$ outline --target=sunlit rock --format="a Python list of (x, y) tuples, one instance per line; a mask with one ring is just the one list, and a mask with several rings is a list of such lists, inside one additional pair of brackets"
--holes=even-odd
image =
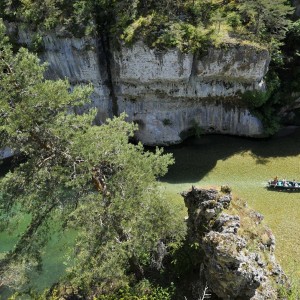
[[(212, 293), (222, 299), (279, 299), (279, 290), (282, 288), (289, 288), (289, 284), (287, 278), (279, 265), (276, 261), (274, 254), (275, 248), (275, 238), (270, 229), (260, 224), (262, 217), (247, 207), (244, 203), (240, 203), (238, 199), (233, 199), (230, 191), (225, 194), (214, 189), (198, 189), (193, 187), (191, 190), (182, 194), (186, 205), (188, 209), (188, 239), (190, 244), (199, 244), (199, 257), (196, 262), (202, 265), (204, 277), (201, 281), (205, 280)], [(231, 201), (227, 202), (221, 201), (225, 197)], [(226, 203), (226, 211), (225, 211), (224, 203)], [(206, 213), (209, 207), (210, 213)]]

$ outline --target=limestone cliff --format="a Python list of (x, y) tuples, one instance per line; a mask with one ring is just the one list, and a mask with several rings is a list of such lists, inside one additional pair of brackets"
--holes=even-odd
[[(107, 61), (101, 42), (92, 37), (75, 38), (66, 36), (66, 33), (55, 32), (43, 35), (41, 48), (43, 49), (40, 54), (40, 59), (48, 64), (48, 68), (45, 76), (49, 79), (62, 79), (67, 78), (72, 85), (92, 83), (94, 91), (91, 97), (93, 106), (98, 108), (98, 121), (103, 121), (108, 117), (112, 117), (112, 107), (111, 94), (108, 83)], [(14, 29), (17, 30), (18, 42), (23, 45), (30, 45), (33, 34), (28, 31)]]
[(113, 75), (116, 94), (118, 98), (119, 111), (126, 111), (130, 120), (134, 120), (141, 126), (137, 135), (138, 139), (147, 144), (170, 144), (180, 142), (196, 125), (204, 132), (212, 132), (256, 137), (264, 134), (261, 122), (249, 113), (247, 109), (236, 105), (239, 94), (247, 90), (260, 90), (264, 88), (263, 77), (267, 71), (269, 60), (269, 55), (267, 51), (259, 50), (249, 46), (230, 46), (226, 49), (209, 49), (207, 53), (202, 56), (194, 55), (190, 53), (184, 54), (176, 49), (162, 52), (149, 48), (142, 43), (138, 43), (130, 48), (122, 47), (120, 51), (114, 53), (114, 62)]
[[(141, 42), (135, 44), (131, 47), (124, 46), (118, 47), (112, 47), (101, 39), (93, 37), (78, 38), (70, 37), (56, 32), (43, 35), (41, 59), (48, 62), (49, 68), (46, 74), (48, 78), (68, 78), (73, 85), (90, 82), (94, 85), (95, 90), (92, 96), (93, 105), (99, 109), (98, 119), (99, 123), (115, 114), (126, 112), (130, 121), (134, 121), (140, 126), (136, 137), (145, 144), (152, 145), (167, 145), (181, 142), (186, 137), (191, 134), (195, 128), (199, 129), (204, 133), (220, 133), (256, 137), (263, 136), (263, 127), (260, 121), (249, 112), (246, 107), (239, 106), (237, 100), (240, 94), (247, 90), (264, 90), (264, 83), (263, 78), (267, 71), (270, 58), (267, 51), (248, 45), (230, 45), (222, 49), (211, 48), (204, 54), (183, 53), (176, 49), (161, 51), (149, 48)], [(31, 44), (31, 34), (20, 29), (16, 35), (20, 44)], [(109, 55), (107, 50), (109, 46)]]
[(275, 248), (275, 237), (269, 229), (261, 224), (263, 217), (247, 207), (246, 203), (238, 199), (233, 199), (228, 186), (220, 191), (213, 189), (208, 190), (193, 188), (189, 192), (182, 193), (188, 210), (188, 238), (191, 243), (198, 243), (200, 246), (199, 252), (200, 260), (204, 266), (203, 273), (208, 286), (213, 294), (222, 299), (250, 299), (254, 300), (273, 299), (280, 299), (279, 292), (280, 287), (288, 288), (288, 282), (286, 277), (280, 267), (276, 262), (274, 254)]

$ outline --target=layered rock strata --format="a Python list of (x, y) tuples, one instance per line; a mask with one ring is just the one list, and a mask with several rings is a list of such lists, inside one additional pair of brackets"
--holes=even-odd
[[(161, 51), (151, 49), (141, 42), (136, 43), (131, 47), (124, 46), (112, 47), (101, 38), (95, 37), (73, 38), (57, 32), (43, 35), (40, 58), (48, 63), (49, 67), (46, 76), (51, 79), (62, 78), (68, 78), (72, 85), (92, 83), (95, 89), (92, 98), (92, 106), (97, 107), (99, 112), (97, 118), (98, 123), (104, 122), (106, 118), (124, 112), (128, 115), (128, 120), (139, 124), (139, 130), (136, 135), (139, 140), (148, 145), (166, 145), (179, 143), (186, 137), (197, 131), (204, 133), (220, 133), (254, 137), (263, 136), (263, 125), (255, 116), (251, 115), (248, 109), (238, 104), (240, 95), (247, 90), (263, 90), (265, 86), (263, 78), (267, 71), (270, 59), (268, 51), (249, 45), (230, 45), (226, 48), (220, 49), (211, 48), (204, 54), (183, 53), (176, 49)], [(20, 44), (30, 45), (33, 34), (17, 29), (18, 40)]]
[[(190, 243), (198, 243), (200, 247), (199, 255), (205, 255), (200, 258), (204, 266), (205, 279), (210, 290), (221, 299), (250, 299), (254, 300), (273, 299), (279, 299), (278, 288), (288, 288), (288, 282), (286, 277), (279, 265), (276, 262), (274, 254), (275, 248), (275, 238), (271, 231), (261, 224), (262, 216), (247, 207), (245, 203), (239, 204), (237, 199), (234, 204), (235, 209), (231, 208), (232, 197), (229, 189), (220, 192), (214, 189), (210, 189), (206, 190), (202, 189), (192, 188), (190, 191), (183, 193), (184, 200), (188, 210), (188, 236)], [(232, 212), (238, 213), (240, 214), (232, 214)]]
[(166, 52), (162, 52), (149, 48), (142, 43), (136, 43), (132, 48), (124, 47), (118, 52), (114, 52), (114, 61), (113, 74), (115, 90), (118, 100), (119, 111), (125, 111), (128, 115), (130, 120), (134, 120), (141, 126), (137, 135), (138, 139), (147, 144), (162, 144), (166, 145), (179, 142), (194, 130), (199, 129), (204, 133), (221, 133), (255, 137), (263, 135), (263, 128), (261, 122), (256, 118), (245, 108), (237, 105), (239, 96), (247, 90), (264, 90), (263, 76), (266, 74), (269, 61), (269, 55), (267, 51), (259, 50), (249, 46), (231, 46), (227, 49), (209, 49), (207, 53), (201, 57), (190, 53), (184, 54), (177, 49), (173, 49)]

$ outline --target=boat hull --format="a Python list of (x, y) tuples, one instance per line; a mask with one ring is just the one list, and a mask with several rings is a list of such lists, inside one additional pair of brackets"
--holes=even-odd
[(290, 181), (280, 180), (276, 180), (278, 181), (269, 181), (267, 187), (270, 190), (280, 191), (293, 192), (300, 192), (300, 182)]

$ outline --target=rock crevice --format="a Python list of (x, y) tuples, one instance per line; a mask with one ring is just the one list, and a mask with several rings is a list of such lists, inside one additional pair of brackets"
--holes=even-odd
[[(241, 105), (240, 96), (246, 91), (265, 89), (264, 75), (267, 71), (270, 59), (268, 51), (245, 45), (230, 45), (225, 49), (210, 48), (205, 55), (200, 56), (192, 53), (183, 53), (176, 48), (165, 51), (152, 50), (142, 42), (138, 42), (130, 47), (123, 45), (118, 47), (112, 46), (107, 38), (91, 37), (76, 38), (72, 37), (64, 37), (54, 32), (43, 34), (40, 58), (50, 64), (45, 76), (50, 79), (68, 78), (72, 85), (92, 83), (94, 87), (94, 91), (92, 95), (92, 106), (98, 109), (97, 121), (101, 124), (106, 118), (125, 112), (128, 116), (128, 121), (133, 121), (140, 125), (136, 137), (146, 145), (167, 145), (179, 143), (185, 138), (195, 132), (195, 128), (200, 128), (203, 133), (219, 133), (253, 137), (259, 137), (264, 136), (264, 130), (261, 121), (251, 114), (245, 106)], [(23, 45), (30, 45), (33, 36), (29, 31), (17, 30), (17, 41)]]
[(223, 192), (215, 189), (198, 189), (193, 187), (190, 191), (183, 193), (184, 200), (188, 210), (188, 239), (190, 243), (198, 243), (200, 248), (199, 252), (200, 260), (204, 267), (205, 280), (213, 293), (218, 297), (222, 299), (250, 299), (254, 300), (273, 299), (279, 299), (279, 291), (280, 287), (288, 288), (289, 286), (287, 278), (278, 263), (276, 262), (274, 254), (275, 248), (275, 237), (269, 229), (261, 224), (262, 216), (247, 207), (244, 203), (240, 203), (238, 199), (233, 200), (229, 188), (223, 189)]

